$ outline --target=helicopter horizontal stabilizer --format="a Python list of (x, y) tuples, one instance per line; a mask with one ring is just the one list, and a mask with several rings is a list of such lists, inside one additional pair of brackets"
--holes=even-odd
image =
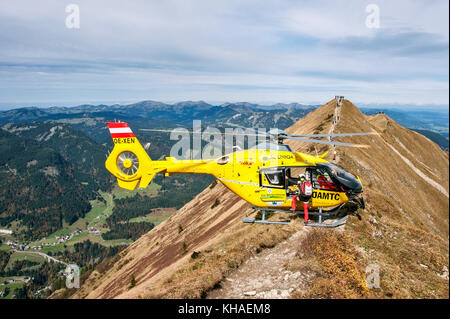
[(319, 156), (318, 157), (322, 159), (329, 153), (328, 151)]

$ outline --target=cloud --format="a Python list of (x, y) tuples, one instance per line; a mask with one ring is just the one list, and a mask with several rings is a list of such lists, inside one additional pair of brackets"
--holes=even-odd
[(434, 34), (448, 42), (448, 11), (449, 5), (448, 1), (439, 0), (429, 1), (421, 1), (399, 0), (395, 1), (383, 0), (371, 1), (349, 0), (337, 0), (333, 1), (323, 0), (292, 2), (292, 8), (285, 12), (283, 21), (286, 28), (301, 34), (323, 39), (338, 39), (342, 38), (370, 36), (377, 32), (377, 29), (367, 28), (366, 20), (370, 12), (365, 11), (369, 4), (377, 5), (379, 12), (381, 29), (392, 31), (409, 29), (413, 31)]
[(435, 54), (439, 56), (443, 59), (448, 55), (449, 44), (448, 41), (443, 41), (438, 35), (422, 32), (405, 31), (397, 33), (388, 32), (383, 30), (370, 37), (353, 36), (338, 40), (331, 40), (326, 43), (332, 47), (344, 50), (364, 52), (374, 52), (376, 51), (396, 56), (401, 56), (424, 55)]
[(0, 103), (83, 103), (91, 101), (133, 101), (144, 99), (171, 101), (191, 99), (216, 101), (291, 102), (323, 102), (341, 91), (353, 99), (375, 104), (380, 101), (406, 103), (448, 103), (448, 1), (376, 1), (380, 9), (381, 29), (368, 29), (365, 24), (367, 3), (360, 1), (236, 1), (128, 1), (126, 5), (121, 1), (73, 1), (79, 5), (81, 28), (76, 30), (65, 28), (65, 4), (59, 1), (43, 0), (38, 2), (2, 2), (0, 6)]

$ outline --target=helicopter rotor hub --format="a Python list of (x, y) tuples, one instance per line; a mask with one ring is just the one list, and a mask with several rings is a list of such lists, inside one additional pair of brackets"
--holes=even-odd
[(135, 175), (139, 168), (139, 160), (137, 156), (133, 152), (127, 151), (123, 151), (125, 152), (120, 153), (118, 157), (117, 158), (117, 166), (120, 172), (126, 176), (130, 176)]

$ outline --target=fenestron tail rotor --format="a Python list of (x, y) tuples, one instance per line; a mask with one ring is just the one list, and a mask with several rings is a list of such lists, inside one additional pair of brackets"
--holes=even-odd
[(117, 158), (117, 166), (120, 172), (125, 175), (130, 176), (134, 175), (138, 170), (139, 168), (139, 161), (137, 156), (133, 152), (127, 151), (123, 151), (125, 152), (120, 153), (118, 157)]

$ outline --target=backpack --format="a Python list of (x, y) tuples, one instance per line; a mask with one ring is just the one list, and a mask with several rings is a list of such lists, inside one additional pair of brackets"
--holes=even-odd
[(304, 195), (309, 196), (313, 195), (312, 194), (312, 184), (309, 182), (304, 182)]

